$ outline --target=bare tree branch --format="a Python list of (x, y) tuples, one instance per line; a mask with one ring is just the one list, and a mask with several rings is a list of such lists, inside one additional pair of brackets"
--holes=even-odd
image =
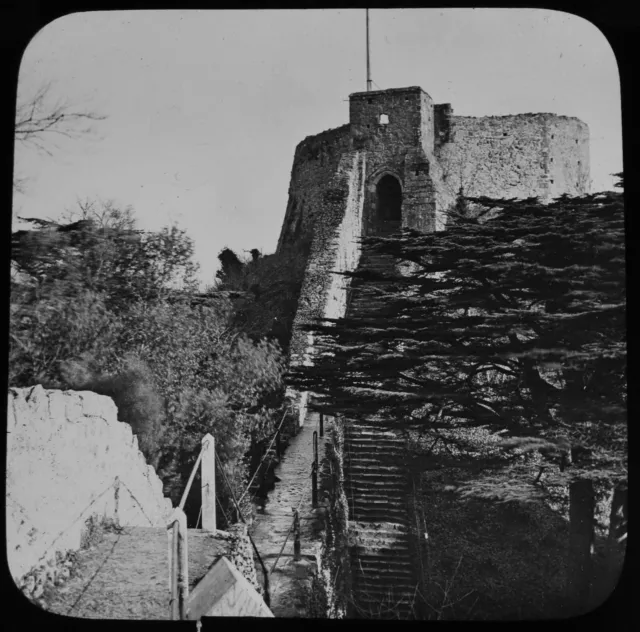
[(83, 127), (78, 124), (103, 120), (107, 117), (94, 112), (75, 109), (67, 102), (50, 102), (51, 84), (47, 83), (40, 87), (34, 96), (24, 101), (18, 103), (16, 111), (15, 130), (15, 137), (18, 142), (25, 144), (32, 144), (38, 149), (50, 155), (48, 135), (55, 134), (74, 139), (91, 132), (91, 127)]
[[(106, 119), (107, 117), (92, 111), (76, 108), (65, 101), (53, 101), (51, 97), (51, 83), (46, 83), (39, 88), (34, 95), (29, 98), (18, 97), (18, 103), (16, 109), (15, 128), (14, 135), (16, 142), (26, 147), (33, 147), (39, 152), (53, 157), (53, 150), (58, 148), (53, 141), (57, 136), (75, 140), (79, 139), (93, 132), (92, 124)], [(19, 193), (25, 193), (27, 178), (15, 176), (13, 184), (14, 192)]]

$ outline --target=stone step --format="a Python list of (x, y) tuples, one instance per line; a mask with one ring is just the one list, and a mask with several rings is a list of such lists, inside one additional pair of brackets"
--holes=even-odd
[(383, 585), (367, 584), (354, 586), (354, 593), (356, 593), (356, 603), (365, 608), (377, 608), (380, 610), (386, 610), (385, 606), (399, 606), (402, 604), (405, 610), (410, 608), (416, 594), (415, 585), (412, 586), (410, 582), (403, 582), (402, 585), (392, 590), (387, 586)]
[(381, 424), (380, 426), (372, 425), (362, 426), (358, 426), (351, 424), (347, 424), (345, 428), (345, 438), (362, 438), (381, 439), (404, 440), (402, 436), (400, 436), (390, 429), (385, 427)]
[(366, 482), (370, 480), (375, 481), (408, 481), (407, 475), (397, 468), (383, 471), (377, 474), (371, 472), (371, 468), (355, 464), (351, 464), (351, 466), (345, 469), (345, 482), (354, 481)]
[(377, 462), (390, 461), (394, 464), (405, 466), (406, 456), (404, 452), (399, 450), (395, 453), (391, 451), (378, 451), (363, 447), (360, 449), (347, 449), (345, 452), (345, 457), (354, 460), (374, 460)]
[(407, 546), (401, 547), (399, 546), (395, 549), (390, 548), (384, 549), (382, 548), (378, 549), (362, 546), (358, 546), (356, 551), (353, 552), (358, 556), (358, 560), (363, 558), (370, 559), (377, 558), (384, 562), (391, 560), (405, 561), (411, 563), (412, 559), (410, 552)]
[(368, 510), (376, 510), (405, 511), (405, 503), (401, 501), (399, 502), (389, 498), (374, 498), (352, 497), (349, 503), (350, 508)]
[(365, 468), (369, 468), (373, 466), (380, 469), (381, 472), (384, 471), (392, 473), (396, 472), (400, 473), (405, 472), (405, 467), (404, 463), (399, 463), (393, 462), (393, 457), (380, 458), (380, 457), (354, 454), (345, 456), (345, 470), (350, 471), (358, 467)]
[(359, 595), (356, 599), (356, 617), (363, 618), (369, 615), (372, 619), (381, 620), (407, 620), (415, 618), (412, 605), (413, 595), (406, 595), (399, 604), (400, 598), (392, 601), (385, 600), (381, 601), (378, 597), (368, 598)]
[(393, 433), (387, 430), (378, 430), (374, 428), (370, 430), (348, 430), (345, 434), (345, 443), (349, 442), (360, 443), (364, 444), (371, 443), (375, 445), (386, 445), (393, 446), (400, 445), (405, 446), (406, 442), (404, 438)]
[(409, 580), (400, 584), (394, 584), (393, 590), (384, 584), (380, 585), (375, 583), (359, 583), (356, 587), (354, 584), (354, 590), (357, 594), (356, 603), (368, 606), (376, 606), (379, 608), (385, 604), (391, 603), (401, 605), (397, 602), (404, 602), (404, 608), (410, 607), (416, 593), (415, 587)]
[(357, 573), (361, 575), (374, 573), (380, 577), (381, 581), (389, 581), (391, 576), (401, 579), (412, 580), (414, 571), (413, 564), (409, 561), (404, 562), (381, 558), (373, 558), (366, 556), (360, 556), (352, 565), (352, 569), (357, 569)]
[(396, 584), (403, 585), (411, 585), (414, 581), (413, 574), (409, 571), (381, 568), (371, 568), (357, 569), (352, 565), (351, 572), (353, 580), (354, 592), (364, 593), (356, 588), (364, 581), (368, 581), (368, 587), (374, 588), (372, 585), (378, 585), (380, 590), (388, 593), (389, 588)]
[(382, 582), (360, 575), (358, 579), (357, 591), (365, 596), (367, 593), (379, 595), (389, 595), (390, 589), (398, 601), (403, 597), (409, 597), (412, 599), (417, 586), (408, 577), (403, 581), (394, 582), (393, 587), (389, 587), (388, 582)]
[(396, 539), (390, 538), (386, 539), (380, 538), (368, 538), (351, 536), (353, 542), (357, 542), (354, 546), (354, 554), (358, 556), (365, 555), (377, 555), (379, 552), (383, 557), (387, 554), (384, 552), (393, 552), (393, 554), (405, 555), (409, 555), (409, 551), (407, 543), (405, 539)]
[(364, 498), (375, 497), (385, 498), (400, 497), (404, 498), (409, 491), (408, 485), (397, 485), (389, 484), (387, 485), (373, 486), (373, 484), (353, 484), (345, 486), (345, 492), (352, 497), (360, 497)]
[(381, 462), (391, 461), (400, 465), (404, 466), (407, 459), (404, 450), (376, 450), (371, 446), (367, 447), (363, 446), (356, 448), (349, 448), (344, 451), (345, 458), (358, 459), (375, 459)]
[(355, 436), (349, 436), (346, 448), (349, 450), (360, 448), (375, 449), (381, 451), (388, 449), (406, 451), (406, 443), (403, 439), (388, 437), (379, 437), (359, 436)]
[(362, 526), (354, 527), (350, 523), (350, 530), (358, 540), (367, 541), (387, 540), (393, 542), (398, 540), (402, 541), (408, 534), (407, 530), (397, 525), (392, 525), (393, 528), (384, 528), (366, 527)]
[(399, 462), (399, 457), (389, 456), (381, 456), (362, 454), (351, 454), (350, 456), (346, 455), (344, 459), (345, 469), (345, 479), (348, 473), (352, 473), (359, 469), (369, 468), (373, 465), (382, 472), (387, 473), (391, 475), (396, 474), (402, 474), (406, 479), (407, 473), (405, 462)]
[(375, 509), (373, 510), (356, 507), (351, 508), (351, 503), (349, 503), (350, 509), (350, 516), (359, 521), (371, 520), (372, 521), (379, 521), (383, 520), (388, 521), (394, 520), (400, 524), (408, 525), (408, 519), (405, 514), (399, 511), (393, 511), (388, 509), (380, 510)]

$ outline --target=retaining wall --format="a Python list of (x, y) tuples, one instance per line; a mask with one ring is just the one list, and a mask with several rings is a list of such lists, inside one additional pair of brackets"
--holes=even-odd
[(8, 396), (7, 458), (7, 534), (8, 560), (12, 575), (17, 584), (34, 567), (55, 559), (56, 554), (79, 549), (86, 521), (93, 517), (104, 518), (121, 525), (136, 526), (163, 526), (172, 510), (171, 500), (164, 497), (161, 481), (138, 448), (138, 442), (129, 424), (118, 421), (116, 405), (110, 398), (90, 392), (46, 390), (39, 385), (31, 388), (10, 388)]

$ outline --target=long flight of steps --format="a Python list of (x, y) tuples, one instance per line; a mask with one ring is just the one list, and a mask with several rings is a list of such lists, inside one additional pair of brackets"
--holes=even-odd
[(412, 618), (417, 581), (410, 551), (407, 503), (409, 491), (409, 478), (404, 464), (405, 441), (392, 431), (385, 431), (376, 423), (366, 424), (354, 421), (345, 421), (345, 490), (349, 507), (351, 539), (351, 563), (354, 603), (353, 617), (383, 619)]
[[(406, 447), (405, 440), (395, 432), (372, 420), (365, 422), (345, 420), (345, 489), (348, 500), (352, 548), (351, 559), (354, 605), (353, 617), (386, 619), (413, 618), (417, 581), (415, 562), (411, 557), (408, 505), (410, 489), (410, 478), (405, 463)], [(365, 316), (384, 306), (384, 299), (377, 296), (372, 284), (364, 280), (352, 285), (347, 317)], [(392, 257), (363, 250), (358, 268), (384, 272), (393, 272), (394, 261)], [(389, 230), (377, 230), (378, 234), (388, 234), (399, 227), (394, 226)]]

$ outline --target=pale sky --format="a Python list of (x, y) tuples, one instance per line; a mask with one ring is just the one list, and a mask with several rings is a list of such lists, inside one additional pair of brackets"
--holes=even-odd
[[(295, 146), (307, 136), (348, 123), (348, 95), (366, 90), (365, 10), (286, 10), (89, 12), (72, 14), (50, 23), (33, 38), (24, 54), (20, 72), (20, 93), (27, 96), (49, 80), (55, 96), (109, 117), (95, 126), (95, 135), (72, 141), (58, 141), (53, 157), (18, 147), (16, 155), (17, 174), (28, 178), (26, 193), (15, 195), (15, 209), (24, 217), (57, 218), (79, 198), (111, 200), (134, 207), (141, 228), (153, 230), (176, 221), (194, 240), (202, 281), (210, 284), (218, 267), (217, 254), (226, 245), (239, 254), (256, 247), (266, 254), (274, 252), (287, 205), (289, 182)], [(622, 170), (622, 140), (619, 74), (613, 51), (599, 29), (586, 20), (566, 13), (537, 9), (383, 9), (370, 11), (372, 77), (375, 89), (420, 86), (438, 103), (452, 103), (454, 115), (476, 116), (544, 112), (581, 118), (590, 127), (592, 192), (611, 188), (614, 180), (608, 175)]]

